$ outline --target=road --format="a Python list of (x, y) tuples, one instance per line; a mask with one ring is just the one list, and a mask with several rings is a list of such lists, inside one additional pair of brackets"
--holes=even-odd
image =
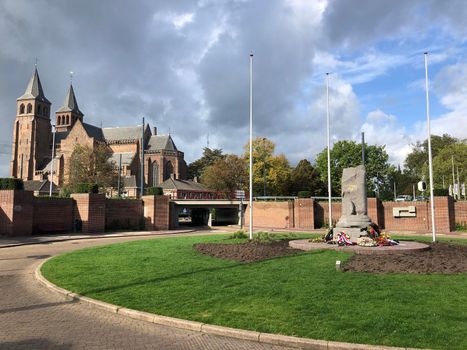
[(80, 240), (20, 246), (0, 249), (0, 349), (45, 349), (56, 350), (79, 349), (227, 349), (238, 350), (242, 349), (255, 350), (265, 349), (285, 350), (290, 348), (270, 345), (161, 326), (132, 319), (88, 306), (79, 302), (66, 300), (40, 284), (34, 277), (34, 270), (45, 258), (66, 252), (87, 247), (140, 239), (161, 239), (165, 236), (155, 237), (129, 237)]

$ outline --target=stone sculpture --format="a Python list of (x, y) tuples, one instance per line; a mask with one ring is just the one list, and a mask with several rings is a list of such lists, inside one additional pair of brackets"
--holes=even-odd
[(367, 203), (366, 176), (365, 167), (362, 165), (352, 168), (346, 168), (343, 170), (342, 183), (342, 215), (333, 231), (333, 236), (336, 237), (339, 232), (344, 232), (350, 236), (352, 241), (356, 242), (359, 236), (367, 236), (366, 229), (371, 222), (370, 218), (367, 215)]

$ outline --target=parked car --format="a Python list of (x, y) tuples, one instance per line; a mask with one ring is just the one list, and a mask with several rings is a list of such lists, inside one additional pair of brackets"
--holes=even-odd
[(429, 199), (426, 197), (422, 196), (418, 196), (413, 200), (416, 201), (426, 201)]
[(395, 201), (398, 202), (412, 201), (413, 197), (410, 195), (400, 195), (398, 196), (397, 196)]

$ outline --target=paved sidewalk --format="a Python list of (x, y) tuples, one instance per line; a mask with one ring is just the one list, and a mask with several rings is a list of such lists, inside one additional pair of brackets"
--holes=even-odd
[[(168, 235), (157, 235), (141, 236), (107, 237), (107, 239), (86, 239), (9, 247), (0, 250), (0, 349), (49, 349), (54, 350), (87, 349), (199, 349), (264, 350), (268, 349), (279, 350), (292, 349), (283, 347), (183, 330), (151, 324), (93, 308), (79, 302), (68, 301), (44, 287), (34, 277), (34, 271), (41, 261), (51, 256), (69, 251), (97, 245), (144, 239), (156, 239)], [(209, 232), (195, 232), (188, 235), (201, 235)]]

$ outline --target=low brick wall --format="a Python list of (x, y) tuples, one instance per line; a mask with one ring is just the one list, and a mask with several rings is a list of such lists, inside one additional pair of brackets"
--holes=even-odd
[[(385, 223), (384, 227), (386, 230), (424, 232), (428, 232), (431, 226), (430, 223), (430, 207), (428, 202), (383, 202), (384, 212), (384, 219)], [(398, 207), (407, 207), (410, 206), (415, 206), (416, 210), (416, 217), (393, 217), (393, 208)]]
[[(315, 202), (314, 210), (315, 222), (315, 227), (319, 228), (328, 225), (328, 202), (321, 201), (319, 202)], [(342, 214), (342, 207), (341, 202), (332, 202), (332, 208), (331, 206), (332, 214), (332, 221), (335, 225), (340, 218)]]
[(144, 229), (143, 214), (143, 201), (136, 199), (106, 199), (105, 204), (105, 230), (115, 230), (122, 229), (137, 230)]
[(169, 197), (161, 195), (161, 196), (148, 195), (142, 197), (144, 205), (144, 215), (143, 213), (145, 228), (147, 230), (167, 230), (171, 228), (170, 219), (170, 208)]
[(71, 197), (75, 200), (74, 213), (74, 218), (80, 222), (81, 226), (81, 231), (84, 233), (97, 233), (105, 231), (105, 209), (106, 199), (104, 194), (72, 194)]
[[(273, 228), (294, 228), (294, 201), (274, 202), (270, 201), (260, 202), (255, 201), (253, 205), (253, 225), (258, 227)], [(249, 226), (249, 204), (245, 211), (245, 226)]]
[(467, 225), (467, 201), (463, 200), (465, 201), (456, 201), (454, 204), (455, 219), (455, 223), (463, 225)]
[(296, 199), (294, 203), (294, 218), (295, 228), (306, 229), (315, 229), (314, 205), (314, 201), (312, 199), (308, 199), (302, 198), (304, 199)]
[(0, 235), (13, 236), (31, 235), (33, 228), (33, 193), (28, 191), (16, 190), (0, 190)]
[(70, 198), (49, 198), (33, 197), (33, 204), (34, 211), (33, 222), (33, 232), (38, 233), (71, 232), (73, 229), (73, 211), (74, 201)]

